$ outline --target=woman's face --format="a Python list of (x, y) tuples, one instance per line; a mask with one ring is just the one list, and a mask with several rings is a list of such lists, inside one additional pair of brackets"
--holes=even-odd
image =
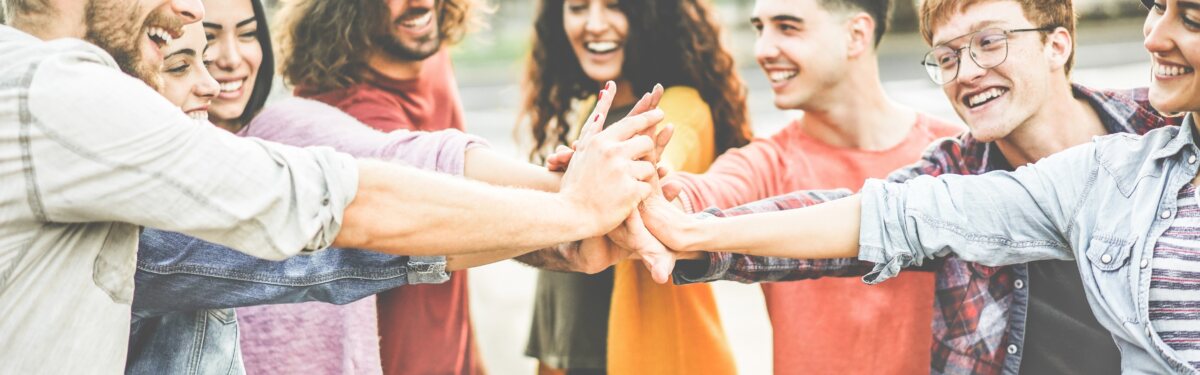
[(200, 120), (207, 119), (211, 102), (218, 91), (218, 85), (206, 68), (207, 62), (203, 56), (207, 44), (202, 26), (196, 23), (183, 26), (184, 35), (166, 43), (164, 63), (160, 72), (161, 82), (160, 93), (172, 103), (178, 106), (192, 118)]
[(203, 21), (203, 26), (208, 45), (208, 54), (212, 62), (209, 66), (209, 71), (219, 84), (219, 92), (210, 108), (209, 113), (214, 123), (220, 124), (235, 121), (243, 114), (255, 86), (256, 79), (263, 60), (263, 49), (257, 38), (258, 26), (250, 0), (204, 0), (204, 7), (208, 10)]
[(1149, 99), (1156, 109), (1165, 112), (1200, 112), (1200, 81), (1195, 73), (1195, 66), (1192, 62), (1200, 62), (1200, 0), (1142, 0), (1150, 9), (1144, 25), (1145, 47), (1152, 56), (1152, 81), (1149, 91)]
[(625, 15), (618, 7), (618, 0), (565, 0), (563, 7), (563, 21), (565, 32), (585, 74), (592, 80), (599, 83), (620, 78), (624, 57), (624, 48), (629, 26)]

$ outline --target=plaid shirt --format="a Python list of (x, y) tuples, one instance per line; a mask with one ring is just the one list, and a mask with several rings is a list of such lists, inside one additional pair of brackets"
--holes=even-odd
[[(1009, 342), (1011, 337), (1023, 337), (1029, 289), (1017, 287), (1028, 283), (1028, 266), (989, 267), (967, 262), (951, 255), (921, 267), (936, 273), (931, 362), (930, 374), (1017, 374), (1021, 356)], [(814, 260), (762, 257), (724, 253), (711, 253), (708, 261), (682, 261), (674, 274), (678, 284), (719, 280), (729, 280), (741, 282), (787, 281), (833, 276), (861, 276), (871, 271), (874, 264), (853, 258)], [(898, 183), (920, 175), (938, 176), (944, 174), (974, 175), (992, 171), (1014, 169), (992, 143), (979, 142), (966, 133), (956, 138), (947, 138), (932, 145), (918, 163), (892, 173), (887, 179)], [(1167, 125), (1178, 125), (1178, 119), (1164, 118), (1150, 107), (1145, 89), (1118, 91), (1097, 91), (1075, 84), (1074, 95), (1089, 101), (1109, 133), (1143, 133)], [(801, 191), (756, 202), (723, 211), (712, 209), (705, 212), (718, 217), (784, 210), (808, 206), (851, 195), (848, 190)]]

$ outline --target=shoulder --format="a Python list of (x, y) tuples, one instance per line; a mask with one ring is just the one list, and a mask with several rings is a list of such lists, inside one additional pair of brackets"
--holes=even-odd
[(692, 87), (682, 86), (674, 86), (664, 90), (663, 96), (659, 104), (659, 108), (663, 110), (669, 121), (674, 122), (712, 122), (711, 111), (710, 107), (701, 97), (698, 91)]
[(954, 137), (959, 135), (966, 131), (966, 127), (959, 123), (948, 121), (939, 117), (920, 112), (917, 112), (918, 119), (917, 121), (918, 125), (923, 127), (935, 138)]

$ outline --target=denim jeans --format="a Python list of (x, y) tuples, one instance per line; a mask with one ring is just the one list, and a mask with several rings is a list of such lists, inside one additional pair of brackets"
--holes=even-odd
[(140, 236), (127, 373), (166, 373), (243, 374), (239, 349), (236, 316), (231, 308), (258, 305), (319, 301), (337, 304), (345, 304), (393, 288), (409, 284), (442, 283), (448, 279), (444, 257), (404, 257), (352, 249), (333, 249), (278, 261), (258, 259), (224, 247), (177, 233), (146, 228)]

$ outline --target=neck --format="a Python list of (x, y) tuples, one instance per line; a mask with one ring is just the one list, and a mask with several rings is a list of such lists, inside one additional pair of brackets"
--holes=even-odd
[(1035, 115), (1014, 130), (1007, 136), (995, 142), (1011, 166), (1019, 166), (1035, 162), (1047, 156), (1086, 142), (1095, 136), (1107, 134), (1098, 114), (1085, 99), (1074, 97), (1071, 86), (1064, 76), (1063, 81)]
[(420, 60), (414, 61), (397, 59), (384, 52), (374, 52), (368, 57), (367, 64), (379, 74), (387, 78), (398, 80), (410, 80), (418, 77), (423, 67), (425, 60)]
[(806, 112), (800, 122), (804, 133), (824, 143), (837, 147), (877, 151), (888, 149), (900, 143), (907, 135), (916, 121), (916, 112), (894, 102), (888, 98), (879, 80), (878, 67), (873, 55), (849, 62), (849, 67), (854, 73), (847, 74), (835, 87), (817, 94), (821, 99), (817, 99), (800, 109)]
[(237, 133), (243, 128), (244, 124), (240, 123), (239, 119), (225, 120), (221, 120), (213, 119), (212, 124), (231, 133)]

